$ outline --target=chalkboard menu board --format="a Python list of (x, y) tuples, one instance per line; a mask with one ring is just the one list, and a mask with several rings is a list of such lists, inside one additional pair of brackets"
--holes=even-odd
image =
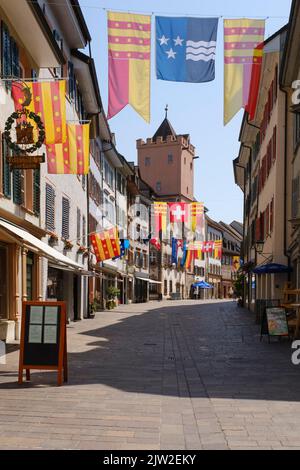
[(19, 373), (19, 383), (22, 383), (23, 377), (23, 370), (26, 369), (26, 379), (30, 380), (30, 369), (45, 369), (58, 371), (58, 384), (61, 385), (63, 372), (65, 382), (67, 379), (67, 360), (66, 337), (66, 307), (65, 302), (23, 302), (22, 316), (20, 354)]
[(289, 336), (289, 333), (287, 319), (285, 309), (276, 307), (269, 307), (271, 308), (266, 308), (264, 313), (262, 317), (261, 328), (261, 339), (263, 335), (268, 335), (269, 340), (271, 336), (279, 336), (277, 337), (285, 336)]

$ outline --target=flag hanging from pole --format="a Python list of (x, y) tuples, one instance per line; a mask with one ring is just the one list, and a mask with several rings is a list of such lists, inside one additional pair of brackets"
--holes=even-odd
[(114, 227), (110, 229), (103, 231), (99, 233), (94, 233), (90, 235), (90, 237), (95, 256), (96, 256), (97, 262), (103, 261), (109, 259), (120, 256), (121, 251), (117, 228)]
[(48, 174), (88, 174), (89, 170), (89, 124), (67, 124), (67, 139), (65, 143), (61, 144), (57, 144), (47, 145), (47, 156)]
[(190, 205), (190, 223), (192, 232), (195, 232), (196, 230), (200, 230), (205, 227), (204, 226), (204, 204), (201, 202), (192, 202)]
[(262, 63), (263, 50), (256, 47), (264, 40), (265, 26), (265, 20), (238, 19), (236, 20), (224, 20), (224, 126), (228, 123), (242, 107), (246, 106), (248, 102), (251, 77), (252, 65)]
[(55, 80), (57, 81), (29, 82), (26, 83), (27, 88), (19, 82), (12, 82), (12, 96), (14, 101), (15, 109), (18, 110), (22, 109), (22, 104), (26, 98), (26, 90), (31, 93), (32, 98), (30, 104), (26, 108), (40, 117), (45, 127), (45, 143), (48, 144), (64, 143), (67, 137), (66, 124), (66, 100), (65, 96), (66, 88), (66, 80)]
[(138, 114), (150, 123), (150, 63), (151, 41), (151, 16), (125, 13), (120, 13), (108, 12), (108, 54), (109, 76), (109, 90), (108, 119), (112, 118), (128, 104), (132, 106)]
[(214, 80), (215, 76), (215, 58), (218, 23), (218, 18), (204, 18), (172, 17), (156, 16), (156, 71), (158, 79), (181, 82), (191, 82), (195, 83), (208, 82)]
[(185, 266), (188, 271), (190, 271), (192, 266), (192, 262), (194, 258), (194, 251), (190, 249), (188, 249), (187, 252)]
[(168, 203), (170, 218), (170, 223), (176, 223), (183, 222), (181, 223), (187, 222), (188, 218), (188, 203), (176, 202), (171, 202), (173, 203)]
[(258, 99), (260, 79), (261, 77), (262, 64), (262, 60), (254, 62), (254, 59), (258, 57), (259, 51), (263, 51), (264, 43), (260, 43), (254, 50), (253, 61), (251, 75), (250, 85), (249, 90), (248, 101), (245, 107), (245, 111), (248, 112), (250, 120), (254, 120), (256, 109)]
[(166, 202), (154, 202), (154, 231), (155, 237), (161, 235), (159, 234), (163, 235), (166, 233), (167, 227), (167, 207), (168, 207)]
[(222, 240), (216, 240), (214, 243), (214, 258), (217, 259), (221, 259), (222, 255)]

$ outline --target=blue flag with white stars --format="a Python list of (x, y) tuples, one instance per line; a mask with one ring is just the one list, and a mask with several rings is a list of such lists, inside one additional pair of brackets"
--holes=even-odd
[(171, 81), (200, 83), (214, 80), (215, 76), (215, 62), (218, 22), (218, 18), (199, 18), (177, 17), (166, 17), (156, 16), (156, 74), (158, 79)]

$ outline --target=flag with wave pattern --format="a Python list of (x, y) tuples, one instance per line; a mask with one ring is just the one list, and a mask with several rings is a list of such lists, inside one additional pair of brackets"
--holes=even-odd
[(162, 16), (156, 16), (156, 68), (157, 78), (163, 80), (183, 82), (192, 82), (196, 83), (213, 81), (215, 77), (215, 61), (218, 23), (218, 18), (160, 17)]

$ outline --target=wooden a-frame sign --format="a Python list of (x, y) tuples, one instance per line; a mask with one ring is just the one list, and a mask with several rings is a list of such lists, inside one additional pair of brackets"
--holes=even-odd
[(22, 309), (21, 334), (19, 365), (19, 375), (18, 382), (20, 385), (23, 381), (23, 371), (26, 370), (26, 380), (30, 381), (30, 369), (49, 370), (57, 370), (57, 384), (60, 385), (68, 380), (67, 359), (66, 317), (66, 302), (55, 302), (31, 301), (29, 302), (23, 302)]

